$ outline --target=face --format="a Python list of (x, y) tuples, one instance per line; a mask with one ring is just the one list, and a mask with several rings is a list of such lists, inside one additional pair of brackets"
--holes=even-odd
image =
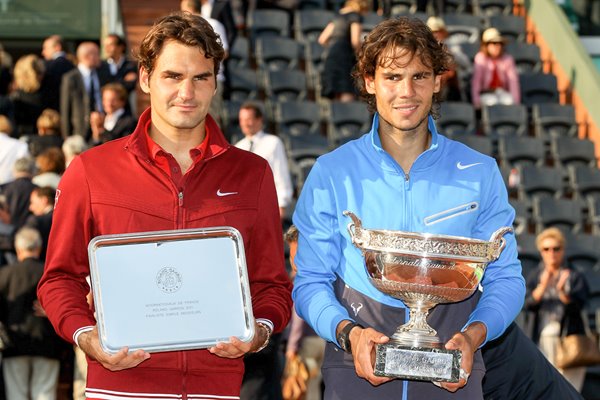
[(124, 108), (125, 104), (116, 92), (112, 90), (104, 90), (102, 93), (102, 103), (104, 111), (108, 114), (112, 114), (118, 110)]
[(503, 51), (503, 43), (499, 42), (490, 42), (486, 44), (487, 50), (489, 57), (493, 58), (497, 58), (501, 56)]
[(47, 199), (45, 197), (39, 196), (36, 192), (32, 192), (30, 198), (30, 203), (29, 210), (36, 216), (40, 216), (44, 214), (44, 211), (48, 205)]
[(117, 44), (117, 40), (118, 39), (113, 36), (109, 36), (103, 41), (104, 52), (107, 58), (117, 58), (121, 56), (122, 55), (122, 51), (121, 47)]
[(190, 133), (204, 127), (204, 122), (212, 99), (216, 92), (216, 85), (213, 60), (205, 57), (203, 51), (196, 47), (190, 47), (175, 41), (167, 41), (155, 62), (154, 70), (150, 76), (143, 66), (140, 70), (140, 86), (144, 92), (150, 94), (152, 114), (151, 114), (153, 128), (165, 133)]
[(263, 124), (262, 118), (256, 118), (254, 110), (250, 109), (240, 109), (239, 116), (238, 115), (240, 128), (242, 132), (245, 136), (252, 136), (261, 130)]
[(540, 242), (540, 250), (543, 262), (546, 267), (552, 268), (556, 268), (560, 267), (563, 261), (564, 255), (564, 248), (560, 244), (558, 240), (549, 237), (545, 239)]
[(98, 46), (96, 44), (88, 43), (89, 44), (84, 44), (82, 48), (78, 50), (78, 60), (84, 65), (89, 68), (97, 68), (100, 64), (100, 59)]
[(407, 52), (397, 51), (397, 56), (393, 62), (384, 64), (384, 66), (378, 65), (375, 71), (375, 76), (371, 77), (365, 76), (366, 91), (375, 96), (377, 110), (380, 116), (380, 128), (392, 134), (407, 133), (427, 133), (427, 118), (431, 110), (434, 93), (439, 92), (441, 84), (441, 76), (435, 76), (432, 69), (425, 66), (418, 56), (412, 57)]
[(55, 43), (52, 40), (48, 39), (43, 42), (42, 53), (43, 58), (47, 60), (51, 60), (52, 59), (52, 55), (57, 51)]

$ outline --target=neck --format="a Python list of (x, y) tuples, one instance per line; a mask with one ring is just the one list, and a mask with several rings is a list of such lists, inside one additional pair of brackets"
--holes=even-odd
[(150, 138), (167, 152), (173, 155), (184, 173), (191, 166), (193, 161), (190, 156), (189, 151), (201, 144), (205, 137), (205, 122), (192, 129), (175, 129), (177, 128), (161, 129), (152, 122), (149, 131)]
[(380, 118), (380, 126), (378, 131), (381, 141), (383, 149), (390, 154), (401, 167), (406, 174), (408, 174), (414, 162), (420, 154), (427, 150), (431, 143), (431, 136), (427, 124), (428, 119), (425, 119), (416, 129), (409, 131), (401, 131), (384, 122)]

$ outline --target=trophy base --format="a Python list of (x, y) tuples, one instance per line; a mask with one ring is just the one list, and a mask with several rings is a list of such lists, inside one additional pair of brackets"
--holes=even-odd
[(392, 343), (381, 344), (376, 346), (376, 353), (374, 373), (377, 376), (398, 378), (412, 380), (447, 382), (455, 383), (459, 381), (460, 366), (462, 356), (460, 350), (450, 350), (438, 348), (425, 348), (408, 346), (391, 342)]

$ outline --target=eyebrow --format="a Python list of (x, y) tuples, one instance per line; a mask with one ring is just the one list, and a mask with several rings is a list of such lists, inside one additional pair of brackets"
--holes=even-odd
[[(194, 78), (202, 78), (202, 79), (211, 77), (215, 74), (211, 71), (207, 71), (199, 74), (194, 75)], [(183, 73), (169, 70), (161, 71), (161, 75), (165, 76), (172, 75), (179, 76), (183, 75)]]

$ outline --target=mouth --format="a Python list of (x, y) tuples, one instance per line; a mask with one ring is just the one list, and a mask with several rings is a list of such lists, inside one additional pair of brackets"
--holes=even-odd
[(401, 111), (399, 112), (406, 113), (411, 113), (418, 109), (419, 105), (417, 104), (406, 104), (404, 105), (397, 105), (393, 106), (394, 110)]

